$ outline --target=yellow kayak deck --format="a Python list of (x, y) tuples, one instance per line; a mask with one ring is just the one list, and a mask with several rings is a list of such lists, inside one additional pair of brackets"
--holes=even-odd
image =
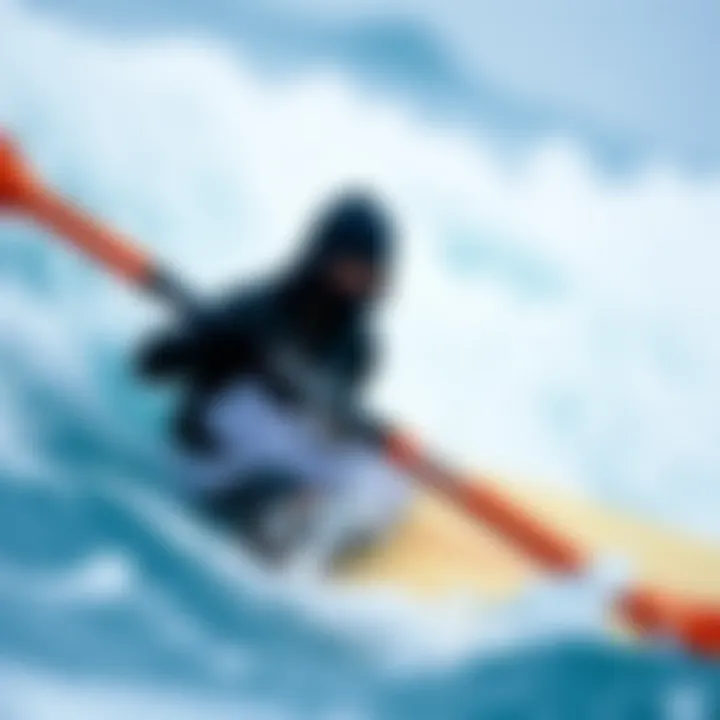
[[(417, 596), (432, 597), (471, 591), (490, 599), (509, 598), (537, 574), (537, 570), (497, 536), (467, 518), (442, 500), (424, 495), (418, 498), (409, 515), (385, 544), (354, 560), (343, 572), (343, 577), (364, 584), (392, 585)], [(629, 560), (637, 580), (692, 597), (720, 600), (720, 546), (650, 522), (642, 521), (625, 514), (600, 507), (584, 500), (534, 486), (497, 484), (524, 508), (556, 530), (565, 534), (588, 552), (609, 553)]]

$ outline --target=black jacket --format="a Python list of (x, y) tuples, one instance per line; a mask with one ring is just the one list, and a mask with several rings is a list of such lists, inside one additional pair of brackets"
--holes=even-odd
[(329, 262), (338, 257), (358, 257), (374, 266), (379, 277), (384, 279), (390, 260), (392, 237), (389, 222), (376, 202), (367, 196), (351, 195), (336, 201), (314, 224), (298, 260), (287, 271), (257, 287), (236, 291), (170, 330), (156, 335), (140, 350), (139, 369), (145, 377), (156, 379), (175, 378), (183, 387), (175, 422), (175, 435), (184, 446), (199, 450), (213, 447), (203, 422), (208, 406), (226, 386), (244, 379), (258, 380), (283, 402), (310, 405), (318, 412), (334, 415), (353, 405), (375, 362), (375, 345), (370, 320), (374, 296), (350, 302), (325, 285), (323, 271)]

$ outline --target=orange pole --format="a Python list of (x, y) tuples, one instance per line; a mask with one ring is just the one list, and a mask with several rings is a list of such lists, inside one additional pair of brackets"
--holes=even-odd
[[(567, 538), (555, 532), (487, 483), (483, 485), (468, 481), (432, 460), (414, 443), (401, 433), (391, 432), (386, 436), (386, 453), (395, 464), (409, 473), (427, 488), (442, 495), (463, 512), (490, 528), (525, 556), (546, 571), (564, 575), (580, 575), (590, 566), (591, 560)], [(641, 635), (652, 637), (670, 637), (689, 650), (699, 655), (720, 658), (720, 606), (703, 603), (696, 603), (665, 594), (653, 588), (635, 587), (628, 590), (617, 601), (615, 611)]]
[[(115, 273), (144, 288), (159, 290), (173, 301), (191, 305), (187, 296), (177, 285), (158, 272), (152, 261), (131, 242), (88, 214), (80, 210), (43, 185), (31, 171), (14, 145), (0, 134), (0, 206), (17, 212), (44, 225)], [(384, 449), (390, 459), (428, 488), (445, 496), (460, 510), (476, 520), (487, 525), (546, 571), (562, 574), (580, 574), (589, 566), (589, 559), (567, 539), (552, 531), (496, 490), (468, 482), (432, 460), (404, 435), (390, 430), (383, 433)], [(720, 608), (670, 597), (652, 589), (636, 588), (626, 593), (617, 603), (617, 611), (643, 635), (669, 635), (688, 649), (699, 654), (720, 657)]]

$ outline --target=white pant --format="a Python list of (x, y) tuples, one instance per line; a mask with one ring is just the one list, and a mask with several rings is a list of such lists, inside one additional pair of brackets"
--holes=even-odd
[(291, 473), (302, 485), (318, 490), (330, 506), (333, 525), (348, 524), (358, 532), (378, 533), (394, 523), (409, 502), (410, 492), (406, 480), (371, 449), (353, 441), (338, 440), (309, 418), (280, 404), (260, 387), (254, 384), (244, 383), (228, 390), (211, 409), (206, 420), (208, 428), (213, 436), (219, 439), (221, 453), (210, 459), (192, 459), (189, 476), (191, 484), (199, 491), (220, 489), (239, 484), (256, 470), (272, 469)]

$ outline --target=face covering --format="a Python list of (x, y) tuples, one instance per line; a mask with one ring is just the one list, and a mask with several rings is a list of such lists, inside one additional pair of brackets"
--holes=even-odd
[[(380, 203), (372, 196), (355, 193), (341, 196), (322, 212), (312, 225), (298, 261), (288, 274), (284, 283), (286, 315), (294, 330), (312, 345), (328, 341), (349, 324), (356, 322), (373, 302), (378, 288), (384, 284), (388, 274), (393, 247), (394, 233), (389, 219)], [(366, 264), (375, 276), (374, 291), (358, 297), (343, 292), (329, 281), (328, 272), (334, 263), (345, 259)]]

